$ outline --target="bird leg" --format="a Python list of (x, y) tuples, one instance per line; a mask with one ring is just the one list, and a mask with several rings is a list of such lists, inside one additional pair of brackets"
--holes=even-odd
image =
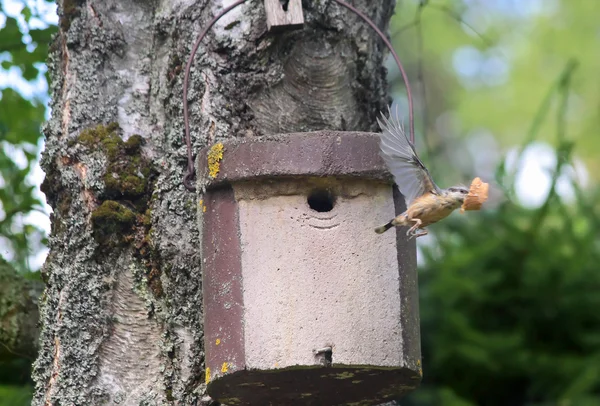
[(410, 234), (414, 235), (417, 228), (419, 228), (422, 223), (422, 221), (421, 220), (417, 218), (413, 218), (413, 219), (408, 220), (416, 223), (408, 230), (406, 234), (407, 236)]
[(415, 238), (426, 235), (428, 234), (428, 230), (424, 229), (421, 229), (421, 232), (417, 233), (416, 230), (411, 236), (411, 238)]

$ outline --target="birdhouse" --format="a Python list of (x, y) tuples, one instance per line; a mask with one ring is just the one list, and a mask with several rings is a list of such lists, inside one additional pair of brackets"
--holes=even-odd
[(373, 228), (404, 210), (404, 200), (395, 187), (379, 153), (378, 135), (370, 133), (322, 131), (229, 141), (213, 145), (201, 151), (198, 160), (198, 182), (203, 191), (200, 210), (202, 240), (206, 378), (208, 394), (214, 399), (228, 405), (375, 405), (401, 396), (415, 389), (421, 380), (416, 251), (414, 240), (408, 241), (404, 230), (377, 235)]

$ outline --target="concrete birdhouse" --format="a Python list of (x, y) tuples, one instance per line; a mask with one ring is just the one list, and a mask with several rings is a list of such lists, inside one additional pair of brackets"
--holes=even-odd
[(198, 163), (199, 184), (204, 192), (200, 206), (202, 238), (206, 366), (207, 391), (212, 398), (228, 405), (375, 405), (401, 396), (416, 388), (421, 378), (415, 240), (409, 242), (403, 231), (379, 235), (374, 232), (376, 226), (404, 210), (404, 200), (395, 187), (379, 154), (378, 134), (324, 131), (218, 143), (200, 152)]

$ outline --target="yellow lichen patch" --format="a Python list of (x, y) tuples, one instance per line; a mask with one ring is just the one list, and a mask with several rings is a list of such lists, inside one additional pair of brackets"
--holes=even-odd
[(220, 161), (222, 160), (223, 156), (224, 147), (222, 143), (215, 143), (210, 149), (207, 156), (209, 175), (209, 177), (214, 178), (218, 175), (220, 168)]
[(210, 381), (211, 377), (210, 368), (208, 367), (206, 367), (205, 376), (205, 382), (207, 385)]
[(217, 346), (220, 345), (221, 341), (220, 338), (217, 338), (215, 342), (215, 343)]
[(221, 371), (222, 373), (226, 373), (228, 370), (228, 363), (226, 362), (224, 362), (222, 366)]

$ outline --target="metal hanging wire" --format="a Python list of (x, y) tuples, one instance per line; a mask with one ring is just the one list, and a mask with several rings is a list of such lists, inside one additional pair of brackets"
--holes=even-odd
[[(192, 183), (195, 173), (195, 168), (193, 156), (189, 126), (188, 91), (190, 73), (194, 58), (204, 37), (216, 22), (231, 10), (249, 0), (239, 0), (224, 9), (212, 19), (202, 31), (198, 37), (193, 47), (185, 68), (183, 87), (183, 104), (185, 137), (185, 141), (187, 148), (187, 156), (188, 160), (187, 171), (183, 179), (184, 186), (190, 191), (195, 191), (195, 187)], [(409, 113), (409, 133), (411, 142), (414, 144), (414, 118), (412, 96), (407, 75), (401, 62), (391, 43), (387, 37), (368, 16), (350, 4), (342, 0), (332, 0), (351, 11), (357, 15), (364, 21), (377, 33), (389, 50), (395, 61), (402, 76), (405, 86), (407, 94)]]

